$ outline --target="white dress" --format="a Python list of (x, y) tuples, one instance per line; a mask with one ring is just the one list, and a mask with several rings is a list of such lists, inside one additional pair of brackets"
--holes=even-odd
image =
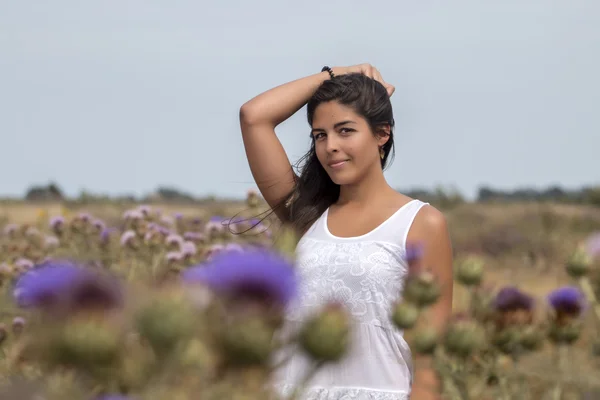
[[(364, 235), (347, 238), (334, 236), (327, 227), (328, 210), (316, 221), (300, 240), (297, 247), (297, 266), (301, 281), (299, 297), (288, 307), (285, 332), (294, 332), (300, 327), (304, 319), (318, 310), (329, 300), (343, 301), (353, 320), (350, 349), (343, 359), (336, 363), (325, 364), (309, 381), (299, 398), (305, 400), (408, 400), (412, 381), (412, 359), (410, 350), (400, 330), (394, 327), (391, 321), (392, 306), (401, 295), (407, 265), (404, 259), (406, 240), (410, 227), (418, 212), (427, 203), (417, 200), (412, 200), (398, 210), (378, 227)], [(299, 348), (284, 348), (278, 355), (280, 361), (293, 354), (275, 373), (275, 389), (280, 395), (289, 396), (303, 378), (311, 361)]]

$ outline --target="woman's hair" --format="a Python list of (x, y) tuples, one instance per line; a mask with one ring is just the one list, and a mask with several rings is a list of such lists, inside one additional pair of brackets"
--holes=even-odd
[[(357, 73), (338, 76), (324, 82), (317, 90), (308, 102), (307, 107), (307, 113), (308, 123), (312, 126), (315, 110), (322, 103), (334, 101), (351, 108), (366, 120), (375, 136), (381, 126), (389, 126), (390, 130), (389, 139), (383, 146), (384, 156), (381, 160), (382, 169), (387, 167), (389, 157), (391, 152), (393, 157), (393, 131), (394, 123), (392, 106), (387, 91), (383, 85), (377, 81), (362, 74)], [(320, 216), (329, 206), (337, 201), (341, 187), (333, 182), (319, 161), (315, 152), (315, 142), (313, 137), (309, 151), (298, 161), (297, 167), (300, 171), (294, 188), (278, 207), (282, 206), (287, 208), (290, 223), (295, 227), (298, 232), (305, 232)]]

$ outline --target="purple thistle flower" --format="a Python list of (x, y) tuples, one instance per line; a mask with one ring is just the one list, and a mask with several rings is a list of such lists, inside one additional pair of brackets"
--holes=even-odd
[(80, 220), (84, 222), (88, 222), (92, 220), (92, 216), (90, 214), (86, 212), (81, 212), (83, 213), (79, 213), (78, 218)]
[(225, 246), (221, 244), (217, 243), (210, 245), (208, 249), (207, 250), (206, 255), (207, 259), (211, 259), (212, 257), (218, 253), (223, 251), (225, 248)]
[(175, 251), (174, 251), (167, 253), (166, 256), (165, 256), (168, 262), (176, 262), (181, 261), (184, 257), (184, 256), (181, 252)]
[(199, 232), (188, 231), (183, 234), (183, 238), (186, 240), (191, 241), (195, 241), (200, 242), (204, 240), (205, 240), (205, 235)]
[(178, 212), (174, 214), (174, 218), (177, 220), (179, 220), (183, 219), (183, 214), (180, 212)]
[(57, 230), (64, 226), (65, 221), (64, 217), (60, 216), (55, 216), (51, 218), (49, 222), (49, 225), (52, 230)]
[(22, 317), (18, 316), (13, 319), (12, 323), (12, 327), (13, 333), (18, 334), (22, 333), (26, 324), (26, 320)]
[(19, 269), (25, 270), (30, 269), (34, 267), (34, 263), (30, 260), (25, 258), (20, 258), (15, 261), (15, 266)]
[(150, 206), (146, 205), (141, 205), (136, 209), (140, 212), (145, 216), (149, 216), (152, 210), (152, 209)]
[(180, 235), (176, 234), (169, 234), (165, 240), (167, 245), (177, 245), (181, 246), (183, 244), (184, 240)]
[(585, 307), (585, 296), (577, 287), (567, 286), (552, 291), (548, 296), (548, 300), (553, 309), (560, 315), (566, 315), (572, 317), (576, 317), (580, 315)]
[(111, 233), (112, 233), (118, 230), (115, 228), (106, 228), (102, 230), (100, 234), (100, 240), (102, 244), (107, 244), (109, 241)]
[(158, 232), (154, 230), (148, 230), (144, 235), (144, 241), (146, 242), (150, 242), (154, 237), (158, 235)]
[(157, 223), (150, 223), (148, 226), (149, 229), (154, 232), (162, 235), (167, 236), (171, 234), (171, 230)]
[(139, 220), (144, 218), (144, 214), (141, 211), (137, 210), (128, 210), (124, 212), (123, 217), (126, 220)]
[(109, 395), (102, 395), (95, 398), (94, 400), (136, 400), (133, 398), (128, 396), (117, 394), (113, 394)]
[(524, 293), (517, 288), (512, 286), (502, 288), (497, 294), (494, 300), (493, 305), (496, 310), (502, 312), (507, 312), (521, 310), (531, 311), (534, 301), (532, 297)]
[(130, 230), (128, 230), (123, 233), (120, 240), (121, 245), (125, 247), (126, 246), (130, 244), (135, 238), (136, 237), (136, 233), (134, 231)]
[(106, 227), (105, 223), (102, 220), (98, 219), (94, 219), (92, 223), (95, 228), (99, 231), (102, 231), (107, 228)]
[(244, 297), (257, 298), (264, 301), (285, 305), (297, 294), (297, 278), (294, 267), (289, 261), (278, 254), (267, 249), (261, 250), (256, 249), (242, 252), (230, 251), (220, 252), (207, 262), (186, 270), (181, 274), (185, 283), (203, 283), (216, 292), (224, 293), (234, 297)]
[(211, 234), (220, 233), (224, 231), (225, 227), (222, 221), (223, 220), (218, 221), (214, 220), (211, 217), (211, 221), (207, 222), (204, 228), (205, 228), (205, 232), (210, 235)]
[(193, 256), (197, 253), (197, 249), (196, 245), (192, 242), (188, 241), (181, 243), (180, 251), (184, 256), (189, 257)]
[(18, 228), (19, 230), (19, 225), (15, 224), (7, 224), (4, 228), (4, 234), (8, 236), (10, 236), (17, 232)]
[(18, 326), (22, 327), (24, 326), (26, 322), (24, 318), (19, 316), (15, 317), (14, 316), (12, 323), (13, 326)]
[(68, 261), (51, 261), (39, 265), (35, 268), (23, 274), (14, 285), (13, 294), (14, 299), (19, 307), (27, 308), (31, 307), (67, 311), (92, 307), (99, 307), (103, 309), (109, 309), (122, 305), (122, 293), (120, 283), (114, 278), (89, 268), (84, 268)]

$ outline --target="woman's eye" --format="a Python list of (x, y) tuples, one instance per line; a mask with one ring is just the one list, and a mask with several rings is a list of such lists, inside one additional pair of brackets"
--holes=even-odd
[(318, 133), (314, 135), (314, 139), (317, 140), (318, 140), (325, 137), (325, 134), (323, 133)]
[(342, 134), (348, 134), (352, 132), (353, 130), (349, 128), (344, 128), (340, 129), (340, 131)]

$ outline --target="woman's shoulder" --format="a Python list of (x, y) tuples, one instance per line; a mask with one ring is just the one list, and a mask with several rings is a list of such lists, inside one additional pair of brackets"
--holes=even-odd
[(438, 236), (446, 236), (448, 232), (448, 224), (444, 213), (434, 206), (428, 203), (415, 199), (416, 200), (421, 203), (418, 213), (415, 215), (409, 235), (414, 240), (425, 238), (430, 238)]

